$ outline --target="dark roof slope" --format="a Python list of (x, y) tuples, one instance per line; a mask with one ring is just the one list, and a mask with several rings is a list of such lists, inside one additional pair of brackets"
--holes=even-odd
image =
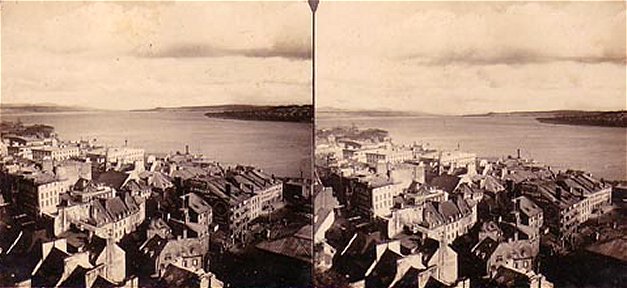
[(82, 288), (87, 287), (86, 279), (85, 277), (88, 270), (80, 266), (77, 266), (72, 272), (59, 286), (60, 287), (71, 287)]
[(433, 180), (432, 178), (430, 185), (445, 191), (449, 193), (453, 192), (457, 186), (460, 180), (460, 178), (459, 177), (446, 174), (445, 174), (434, 177)]
[(190, 271), (171, 264), (169, 264), (166, 268), (165, 272), (159, 280), (156, 285), (156, 287), (164, 287), (162, 288), (170, 287), (189, 288), (193, 288), (200, 287), (201, 278), (198, 275)]
[(94, 182), (108, 186), (118, 190), (120, 189), (128, 177), (129, 176), (125, 173), (112, 170), (108, 170), (108, 171), (101, 173), (98, 177)]
[(66, 252), (62, 251), (55, 247), (53, 247), (35, 274), (32, 278), (32, 286), (37, 287), (54, 287), (61, 279), (63, 273), (64, 267), (64, 260), (70, 256)]

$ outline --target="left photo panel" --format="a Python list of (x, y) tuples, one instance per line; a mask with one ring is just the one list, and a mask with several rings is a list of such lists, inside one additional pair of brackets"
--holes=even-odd
[(307, 2), (2, 2), (1, 8), (0, 181), (0, 287), (311, 287), (312, 275), (312, 185), (313, 181), (312, 14)]

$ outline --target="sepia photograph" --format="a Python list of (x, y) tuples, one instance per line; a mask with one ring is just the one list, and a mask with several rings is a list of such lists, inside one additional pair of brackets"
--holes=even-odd
[(306, 2), (1, 2), (2, 75), (0, 169), (0, 287), (307, 287), (312, 282), (312, 174), (313, 112), (311, 92), (311, 12)]
[(627, 4), (623, 1), (321, 1), (317, 0), (215, 1), (120, 1), (1, 1), (0, 10), (0, 287), (361, 288), (627, 288)]
[(315, 286), (322, 287), (627, 287), (627, 237), (627, 135), (625, 75), (625, 2), (473, 2), (322, 2), (317, 11), (315, 120), (316, 136), (316, 191), (322, 191), (315, 200)]

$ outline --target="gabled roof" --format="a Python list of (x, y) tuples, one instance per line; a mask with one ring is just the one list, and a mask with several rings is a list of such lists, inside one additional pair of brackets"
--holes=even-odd
[(313, 259), (312, 239), (307, 239), (304, 237), (299, 237), (295, 235), (272, 241), (259, 243), (256, 247), (262, 250), (296, 259), (300, 260), (304, 262), (312, 263)]
[(159, 217), (155, 218), (153, 218), (149, 223), (148, 229), (171, 229), (167, 223), (166, 222), (166, 221)]
[(343, 251), (337, 250), (340, 254), (338, 261), (334, 264), (340, 272), (349, 276), (349, 280), (357, 280), (362, 279), (366, 276), (365, 273), (376, 259), (376, 244), (381, 242), (381, 235), (378, 233), (367, 234), (362, 232), (357, 232), (348, 244)]
[(442, 225), (456, 221), (462, 217), (469, 215), (472, 211), (467, 201), (461, 197), (456, 197), (443, 202), (429, 202), (425, 203), (423, 213), (423, 224), (427, 227), (433, 228)]
[(496, 193), (505, 190), (505, 187), (501, 184), (494, 177), (487, 175), (482, 181), (482, 187), (487, 191), (492, 193)]
[(85, 246), (85, 250), (90, 252), (89, 255), (89, 261), (93, 264), (95, 264), (97, 259), (104, 250), (107, 244), (105, 239), (103, 239), (97, 236), (93, 236), (93, 237), (89, 243)]
[(64, 266), (64, 260), (70, 256), (70, 255), (63, 251), (55, 247), (53, 247), (47, 256), (44, 260), (39, 268), (32, 278), (32, 285), (35, 287), (55, 287), (58, 282), (60, 281), (63, 274)]
[[(215, 196), (227, 202), (231, 205), (235, 205), (242, 202), (247, 199), (252, 198), (252, 194), (244, 192), (236, 186), (232, 184), (222, 177), (206, 177), (206, 178), (199, 179), (205, 183), (206, 183), (207, 190), (206, 191)], [(230, 190), (230, 192), (227, 191)]]
[(499, 243), (495, 241), (489, 237), (487, 237), (484, 239), (475, 246), (472, 250), (473, 255), (482, 261), (487, 261), (498, 247)]
[(392, 287), (393, 288), (402, 288), (419, 287), (419, 278), (418, 278), (421, 272), (421, 271), (413, 267), (410, 267), (403, 275)]
[(452, 193), (455, 189), (459, 183), (460, 179), (459, 177), (446, 174), (442, 174), (433, 178), (430, 183), (430, 185), (447, 192)]
[(493, 287), (529, 287), (530, 282), (529, 277), (524, 274), (508, 268), (503, 266), (499, 266), (501, 267), (497, 268), (496, 274), (492, 279), (490, 285)]
[(104, 204), (105, 208), (111, 217), (111, 218), (116, 220), (121, 219), (127, 216), (127, 215), (130, 211), (129, 207), (126, 206), (125, 201), (124, 201), (119, 197), (113, 197), (115, 198), (111, 198), (104, 200)]
[(614, 239), (600, 243), (596, 243), (586, 248), (586, 250), (591, 252), (605, 256), (614, 258), (627, 263), (627, 236), (624, 236), (621, 238)]
[(202, 214), (204, 213), (211, 212), (212, 209), (210, 205), (200, 197), (197, 195), (193, 193), (189, 193), (185, 195), (188, 197), (188, 208), (198, 214)]
[(145, 243), (141, 245), (140, 250), (142, 251), (139, 251), (150, 259), (156, 259), (163, 249), (164, 249), (168, 242), (169, 241), (165, 239), (158, 235), (154, 235), (152, 238), (148, 239)]
[(455, 203), (457, 206), (457, 207), (462, 215), (467, 215), (473, 212), (469, 204), (465, 199), (460, 196), (459, 197), (455, 197)]
[(333, 212), (335, 208), (339, 206), (339, 202), (333, 195), (333, 191), (330, 187), (319, 190), (321, 191), (314, 196), (314, 205), (315, 213), (314, 230), (318, 231), (324, 220)]
[(542, 211), (535, 203), (525, 196), (522, 196), (515, 199), (514, 199), (518, 204), (519, 209), (520, 207), (520, 211), (529, 217), (532, 217), (542, 213)]
[(169, 287), (192, 288), (196, 288), (200, 286), (201, 279), (196, 273), (172, 264), (169, 264), (166, 268), (164, 273), (157, 283), (156, 287)]
[(89, 187), (94, 185), (93, 182), (93, 181), (80, 177), (79, 178), (75, 184), (74, 185), (73, 189), (78, 191), (82, 191), (88, 188)]
[(403, 256), (389, 249), (385, 250), (379, 259), (377, 263), (371, 272), (366, 281), (366, 287), (387, 287), (391, 284), (395, 277), (397, 272), (397, 261), (403, 258)]
[(471, 188), (471, 184), (467, 183), (460, 183), (456, 189), (454, 190), (454, 194), (458, 194), (462, 195), (469, 194), (473, 194), (474, 192), (475, 191)]
[[(47, 241), (47, 237), (41, 233), (35, 233), (31, 235), (26, 231), (9, 253), (5, 252), (5, 257), (3, 260), (4, 263), (0, 263), (0, 269), (7, 269), (4, 271), (15, 274), (15, 280), (20, 281), (26, 280), (31, 278), (31, 274), (43, 256), (42, 247), (42, 242)], [(5, 237), (9, 235), (1, 235)]]
[(452, 287), (447, 285), (432, 277), (430, 277), (424, 287), (425, 288), (445, 288)]
[(423, 220), (427, 227), (436, 227), (442, 225), (446, 222), (446, 218), (443, 217), (438, 210), (439, 209), (435, 206), (439, 204), (438, 203), (432, 202), (426, 202), (425, 205), (423, 212)]
[(150, 186), (143, 180), (139, 179), (130, 179), (124, 183), (121, 188), (126, 191), (145, 191), (150, 190)]
[(149, 185), (150, 185), (155, 188), (159, 189), (164, 190), (168, 188), (174, 187), (174, 186), (171, 180), (165, 174), (157, 172), (153, 172), (151, 176), (149, 176), (147, 180)]
[(461, 216), (461, 212), (460, 211), (454, 202), (450, 201), (443, 201), (439, 206), (439, 211), (441, 215), (442, 215), (444, 219), (456, 219), (460, 217)]
[(87, 287), (86, 278), (86, 274), (89, 270), (78, 265), (64, 281), (60, 283), (59, 287), (71, 287), (82, 288)]
[(119, 190), (125, 182), (129, 175), (123, 172), (119, 172), (114, 170), (108, 170), (108, 171), (101, 173), (94, 182), (97, 183), (114, 188), (114, 189)]
[(193, 178), (199, 176), (203, 176), (208, 174), (208, 172), (199, 167), (191, 166), (180, 166), (178, 170), (174, 171), (171, 176), (175, 178), (177, 177), (182, 179), (185, 180)]
[(100, 226), (110, 222), (117, 221), (139, 211), (139, 207), (134, 198), (128, 195), (123, 195), (112, 198), (102, 199), (97, 199), (92, 204), (92, 213), (90, 221), (98, 226)]
[(422, 253), (423, 257), (422, 261), (425, 266), (427, 266), (432, 257), (433, 257), (440, 247), (440, 243), (433, 239), (427, 238), (426, 237), (421, 244), (418, 249), (418, 252)]
[(99, 275), (94, 282), (91, 287), (92, 288), (106, 288), (117, 287), (117, 285), (104, 278)]

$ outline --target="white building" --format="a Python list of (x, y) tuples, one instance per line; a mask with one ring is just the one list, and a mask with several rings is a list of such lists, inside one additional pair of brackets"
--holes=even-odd
[(143, 149), (126, 147), (111, 147), (106, 150), (106, 161), (109, 163), (132, 164), (139, 162), (143, 163), (144, 159), (145, 152)]
[(45, 147), (31, 148), (33, 160), (49, 160), (58, 161), (65, 160), (69, 159), (73, 157), (78, 157), (80, 154), (80, 149), (76, 146), (65, 146), (61, 147), (43, 146)]

